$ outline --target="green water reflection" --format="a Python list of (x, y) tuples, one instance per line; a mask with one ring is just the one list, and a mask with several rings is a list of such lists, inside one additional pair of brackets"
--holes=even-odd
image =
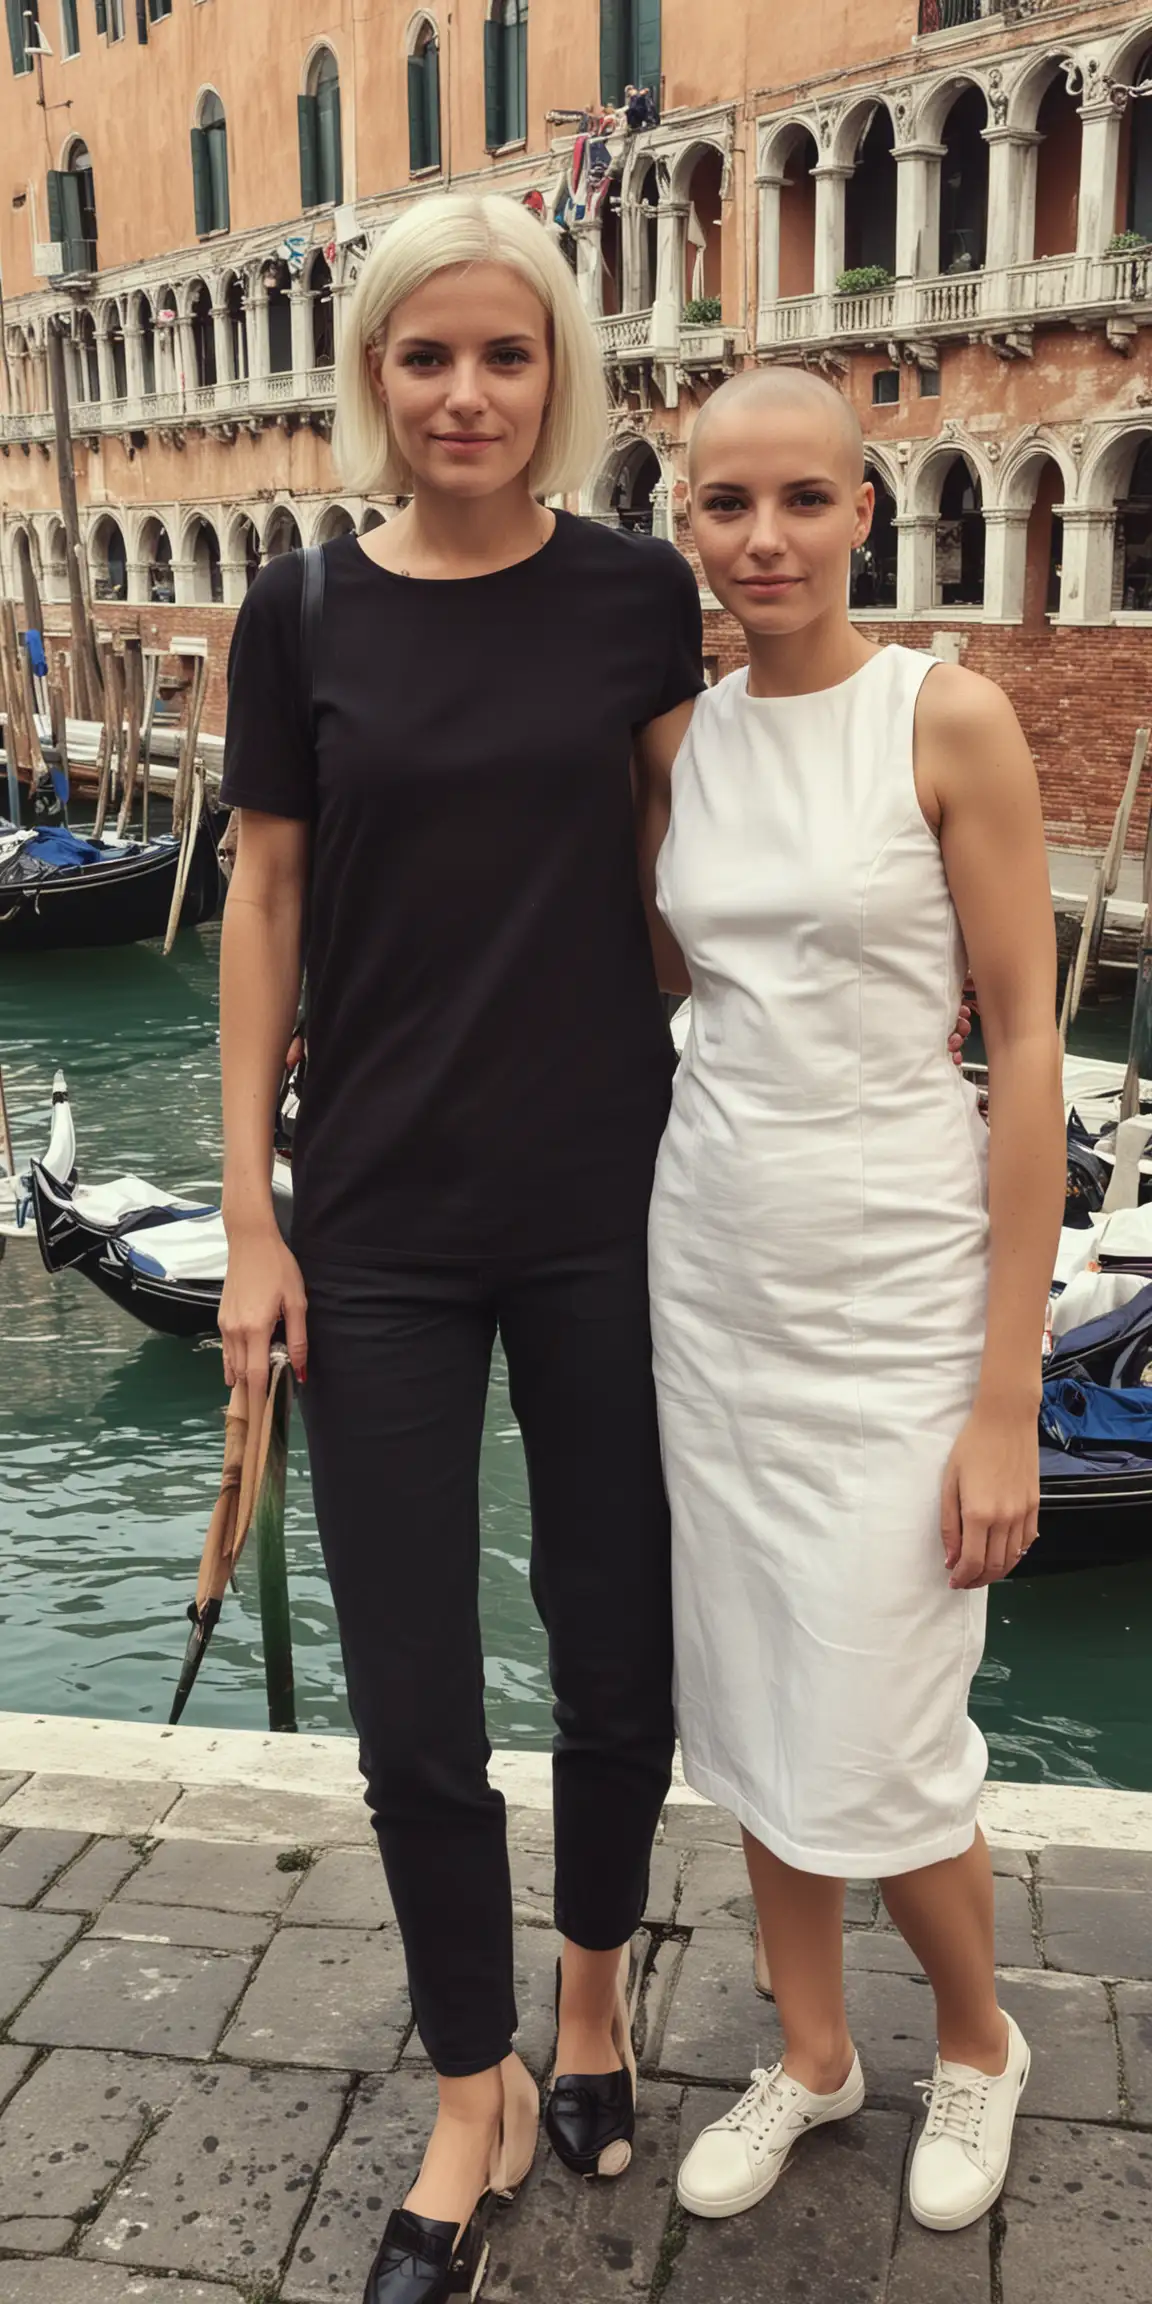
[[(215, 1493), (223, 1422), (219, 1353), (149, 1335), (72, 1274), (50, 1282), (32, 1245), (10, 1246), (0, 1280), (0, 1708), (157, 1720), (166, 1717), (204, 1530)], [(106, 954), (62, 955), (0, 966), (0, 1048), (17, 1148), (37, 1149), (46, 1141), (52, 1068), (65, 1067), (75, 1108), (81, 1172), (90, 1181), (129, 1167), (174, 1189), (203, 1189), (219, 1178), (215, 985), (218, 930), (183, 936), (167, 963), (153, 946)], [(999, 1776), (1152, 1787), (1152, 1726), (1144, 1688), (1152, 1622), (1152, 1568), (1031, 1582), (992, 1595), (988, 1655), (977, 1686), (977, 1709)], [(502, 1364), (496, 1360), (483, 1449), (483, 1592), (490, 1729), (496, 1743), (541, 1747), (550, 1734), (543, 1641), (527, 1587), (527, 1485)], [(288, 1534), (301, 1728), (326, 1731), (347, 1727), (333, 1614), (320, 1561), (298, 1419), (289, 1492)], [(264, 1725), (258, 1617), (250, 1566), (229, 1602), (187, 1717), (207, 1726)], [(1120, 1008), (1083, 1019), (1076, 1044), (1086, 1053), (1123, 1054), (1127, 1019)]]

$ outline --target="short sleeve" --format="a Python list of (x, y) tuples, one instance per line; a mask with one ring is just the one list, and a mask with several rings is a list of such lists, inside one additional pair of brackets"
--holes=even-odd
[(697, 696), (704, 689), (702, 612), (698, 583), (692, 566), (673, 544), (660, 546), (663, 561), (661, 617), (663, 652), (663, 680), (646, 717), (656, 719)]
[(302, 574), (299, 556), (286, 553), (272, 561), (257, 576), (240, 609), (234, 631), (228, 664), (228, 702), (221, 802), (293, 819), (311, 819), (315, 809), (315, 750), (302, 713), (300, 697), (299, 632)]

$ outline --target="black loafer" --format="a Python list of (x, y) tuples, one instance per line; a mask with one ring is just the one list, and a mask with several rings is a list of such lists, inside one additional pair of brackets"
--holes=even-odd
[(452, 2298), (478, 2298), (487, 2266), (488, 2252), (482, 2212), (477, 2211), (458, 2238), (458, 2226), (400, 2209), (391, 2214), (364, 2292), (364, 2304), (449, 2304)]
[(572, 2172), (587, 2177), (621, 2175), (630, 2163), (635, 2129), (635, 2104), (631, 2075), (626, 2069), (603, 2075), (557, 2075), (545, 2108), (544, 2123), (553, 2151)]

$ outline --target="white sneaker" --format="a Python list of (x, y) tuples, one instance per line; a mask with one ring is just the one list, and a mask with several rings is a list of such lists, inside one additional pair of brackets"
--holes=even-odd
[(991, 2076), (972, 2067), (936, 2060), (932, 2082), (919, 2082), (929, 2113), (913, 2155), (908, 2192), (912, 2213), (920, 2223), (934, 2230), (958, 2230), (977, 2220), (997, 2200), (1005, 2182), (1017, 2109), (1030, 2069), (1030, 2050), (1018, 2026), (1010, 2015), (1006, 2017), (1009, 2035), (1007, 2061), (1003, 2075)]
[(752, 2208), (776, 2185), (795, 2140), (812, 2127), (849, 2117), (863, 2106), (865, 2091), (859, 2057), (855, 2055), (845, 2085), (829, 2095), (811, 2092), (777, 2065), (771, 2071), (755, 2070), (748, 2090), (736, 2108), (702, 2132), (681, 2166), (677, 2187), (679, 2202), (700, 2217), (721, 2218)]

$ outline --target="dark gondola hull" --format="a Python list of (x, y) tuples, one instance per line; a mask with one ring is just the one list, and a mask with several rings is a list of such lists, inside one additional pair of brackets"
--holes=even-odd
[(104, 1241), (99, 1254), (84, 1259), (80, 1267), (97, 1288), (124, 1311), (158, 1334), (185, 1339), (194, 1339), (216, 1333), (222, 1289), (218, 1283), (176, 1283), (159, 1276), (143, 1275), (132, 1263), (119, 1242)]
[(1110, 1568), (1132, 1564), (1152, 1556), (1152, 1462), (1144, 1473), (1116, 1473), (1092, 1482), (1042, 1478), (1038, 1540), (1024, 1562), (1014, 1571), (1014, 1579), (1091, 1568)]
[[(115, 946), (164, 937), (175, 887), (179, 846), (167, 843), (138, 855), (51, 874), (29, 883), (0, 886), (0, 955)], [(182, 928), (195, 927), (214, 917), (220, 901), (221, 881), (213, 816), (208, 815), (201, 824), (191, 862), (180, 922)]]

